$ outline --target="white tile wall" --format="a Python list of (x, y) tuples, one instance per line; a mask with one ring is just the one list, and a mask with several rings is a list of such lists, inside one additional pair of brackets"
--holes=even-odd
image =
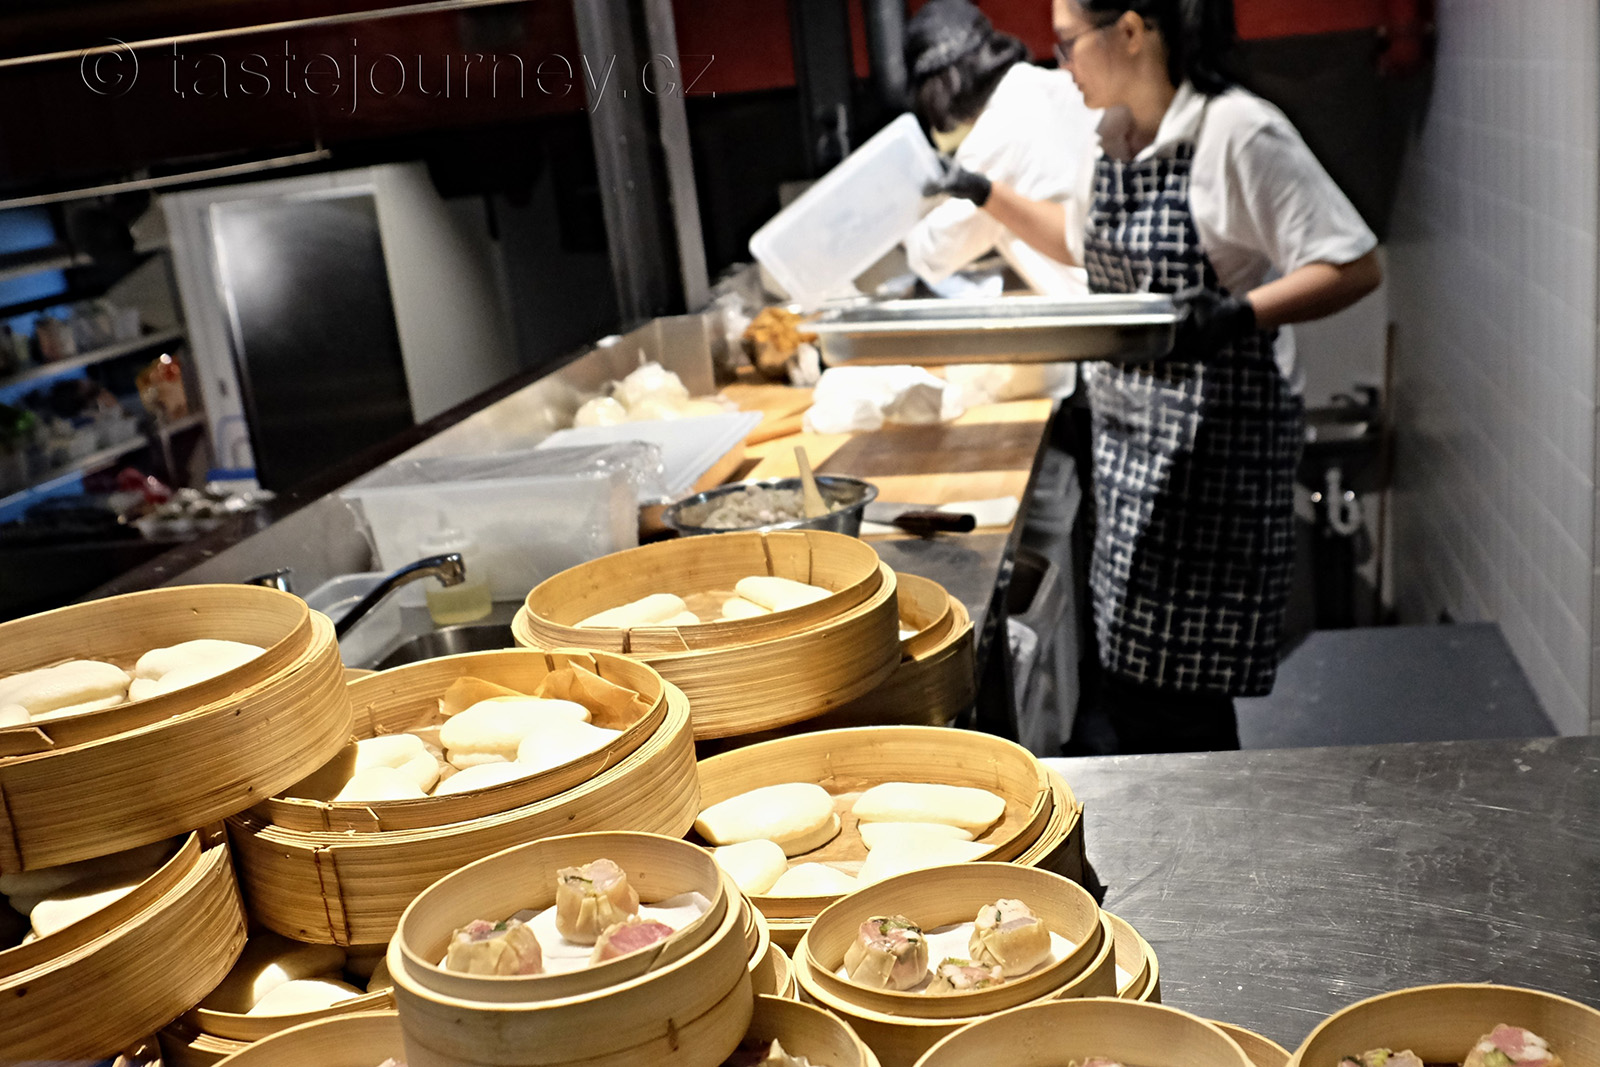
[(1550, 716), (1564, 733), (1600, 732), (1600, 644), (1593, 617), (1600, 602), (1600, 502), (1594, 493), (1600, 453), (1596, 430), (1597, 290), (1597, 206), (1600, 202), (1600, 5), (1559, 0), (1439, 0), (1436, 82), (1424, 125), (1408, 159), (1390, 247), (1390, 306), (1399, 328), (1395, 399), (1399, 433), (1393, 512), (1395, 597), (1405, 621), (1428, 622), (1446, 610), (1457, 620), (1497, 620)]

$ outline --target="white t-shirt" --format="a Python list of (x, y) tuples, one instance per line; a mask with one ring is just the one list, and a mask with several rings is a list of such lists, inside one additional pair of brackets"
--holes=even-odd
[[(1097, 155), (1096, 126), (1101, 113), (1087, 109), (1071, 77), (1062, 71), (1044, 69), (1025, 62), (1016, 64), (1002, 77), (968, 135), (957, 148), (954, 159), (963, 167), (1009, 185), (1032, 199), (1063, 200), (1071, 193), (1084, 164)], [(1088, 291), (1084, 271), (1056, 261), (1025, 244), (991, 216), (966, 200), (951, 198), (926, 215), (904, 241), (910, 267), (927, 282), (938, 283), (995, 248), (1032, 288), (1045, 295), (1079, 295)]]
[[(1265, 100), (1237, 87), (1209, 99), (1186, 82), (1178, 91), (1160, 125), (1154, 142), (1133, 156), (1130, 141), (1132, 119), (1125, 107), (1107, 111), (1098, 126), (1102, 151), (1111, 158), (1143, 160), (1169, 153), (1181, 142), (1194, 143), (1190, 190), (1191, 210), (1199, 238), (1223, 286), (1239, 295), (1310, 263), (1347, 264), (1375, 249), (1377, 240), (1349, 200), (1328, 175), (1284, 114)], [(1092, 199), (1095, 158), (1082, 165), (1072, 193), (1067, 199), (1067, 245), (1077, 259), (1083, 258), (1087, 215)], [(1276, 355), (1286, 377), (1296, 382), (1291, 332), (1281, 329)]]

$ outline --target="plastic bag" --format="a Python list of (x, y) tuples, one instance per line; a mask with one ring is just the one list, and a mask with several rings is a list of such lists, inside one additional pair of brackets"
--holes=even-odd
[(956, 390), (924, 369), (910, 366), (884, 366), (880, 367), (840, 367), (827, 369), (818, 381), (812, 406), (805, 415), (804, 426), (807, 432), (827, 434), (876, 430), (886, 422), (920, 425), (951, 421), (961, 416), (966, 409)]

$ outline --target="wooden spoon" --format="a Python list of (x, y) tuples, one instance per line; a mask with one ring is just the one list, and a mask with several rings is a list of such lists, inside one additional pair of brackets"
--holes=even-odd
[(799, 445), (794, 449), (802, 485), (803, 509), (806, 518), (816, 518), (828, 514), (829, 509), (819, 490), (805, 449)]

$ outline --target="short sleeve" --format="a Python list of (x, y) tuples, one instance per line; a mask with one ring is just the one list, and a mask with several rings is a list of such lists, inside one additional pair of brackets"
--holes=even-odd
[(1344, 193), (1336, 185), (1288, 121), (1281, 116), (1257, 126), (1226, 157), (1226, 209), (1219, 221), (1218, 236), (1224, 243), (1244, 245), (1267, 260), (1276, 271), (1284, 275), (1311, 263), (1349, 264), (1374, 249), (1378, 241)]

